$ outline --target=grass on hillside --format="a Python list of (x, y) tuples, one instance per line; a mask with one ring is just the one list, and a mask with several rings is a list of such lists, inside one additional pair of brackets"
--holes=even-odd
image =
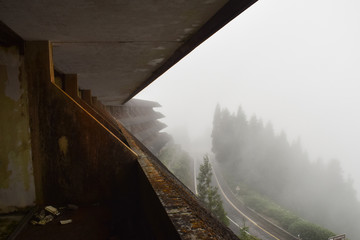
[[(307, 221), (299, 217), (293, 213), (283, 208), (268, 198), (252, 190), (242, 183), (237, 186), (238, 191), (233, 191), (239, 200), (243, 202), (247, 206), (255, 211), (261, 215), (265, 218), (279, 226), (293, 235), (296, 236), (300, 235), (301, 239), (306, 240), (325, 240), (332, 236), (337, 235), (329, 230)], [(232, 189), (236, 189), (236, 187), (232, 187)]]

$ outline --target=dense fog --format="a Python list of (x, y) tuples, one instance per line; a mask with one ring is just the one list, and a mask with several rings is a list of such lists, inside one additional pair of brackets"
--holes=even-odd
[[(159, 110), (167, 117), (162, 120), (169, 126), (165, 131), (172, 134), (176, 142), (181, 144), (194, 158), (201, 159), (204, 154), (212, 152), (212, 138), (214, 110), (217, 104), (227, 108), (230, 116), (237, 114), (238, 106), (242, 107), (246, 121), (250, 123), (261, 119), (264, 131), (270, 128), (276, 138), (289, 144), (289, 148), (298, 148), (299, 156), (307, 166), (296, 166), (297, 162), (289, 166), (278, 165), (291, 168), (294, 174), (305, 175), (308, 180), (308, 174), (317, 175), (309, 169), (319, 168), (324, 177), (315, 181), (319, 190), (324, 182), (332, 182), (325, 175), (333, 174), (340, 184), (341, 191), (329, 188), (327, 195), (317, 196), (317, 200), (331, 198), (322, 208), (323, 213), (332, 211), (331, 225), (338, 221), (341, 227), (353, 217), (355, 222), (359, 220), (358, 210), (351, 212), (348, 208), (334, 214), (332, 204), (346, 204), (340, 201), (344, 196), (355, 204), (354, 196), (360, 197), (360, 152), (359, 148), (360, 130), (360, 70), (360, 14), (360, 2), (353, 0), (344, 2), (331, 0), (305, 1), (272, 0), (274, 1), (259, 1), (213, 36), (139, 94), (135, 97), (159, 102), (162, 106)], [(286, 188), (276, 191), (266, 187), (269, 195), (284, 201), (290, 196)], [(305, 208), (305, 200), (299, 202), (297, 207)], [(240, 158), (239, 153), (234, 153), (233, 159)], [(303, 188), (311, 183), (301, 182)], [(306, 211), (311, 212), (310, 206)], [(347, 216), (345, 221), (342, 214)]]
[[(305, 219), (339, 233), (345, 232), (354, 239), (360, 235), (358, 227), (360, 223), (360, 203), (357, 199), (351, 180), (343, 177), (340, 162), (335, 159), (325, 162), (321, 161), (311, 162), (307, 154), (303, 149), (300, 140), (289, 142), (284, 132), (278, 135), (274, 133), (271, 123), (264, 124), (262, 119), (253, 116), (249, 119), (239, 107), (236, 113), (230, 113), (227, 108), (222, 109), (218, 104), (214, 114), (212, 135), (212, 151), (225, 177), (234, 190), (239, 183), (243, 183), (266, 196)], [(287, 230), (291, 229), (292, 221), (287, 220), (282, 226)]]

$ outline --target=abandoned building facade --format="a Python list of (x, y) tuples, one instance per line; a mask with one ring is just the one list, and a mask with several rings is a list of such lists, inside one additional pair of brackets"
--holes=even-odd
[[(71, 202), (85, 208), (77, 213), (79, 220), (90, 226), (87, 239), (107, 239), (98, 236), (116, 236), (123, 239), (237, 239), (236, 235), (223, 225), (201, 206), (196, 197), (163, 166), (154, 155), (170, 138), (159, 131), (165, 127), (158, 119), (165, 117), (153, 110), (159, 103), (138, 100), (133, 97), (209, 37), (253, 4), (255, 0), (147, 1), (106, 0), (60, 1), (56, 0), (40, 1), (0, 0), (0, 207), (0, 213), (4, 214), (23, 208), (48, 205), (60, 206)], [(36, 229), (23, 228), (18, 234), (16, 239), (38, 239)], [(58, 239), (82, 239), (71, 237), (80, 234), (70, 227), (59, 230)], [(102, 225), (96, 221), (108, 217), (110, 222)], [(116, 230), (105, 229), (112, 224)]]

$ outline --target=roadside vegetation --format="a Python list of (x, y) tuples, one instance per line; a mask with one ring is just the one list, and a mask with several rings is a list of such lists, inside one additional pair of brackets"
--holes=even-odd
[(323, 239), (325, 240), (332, 236), (336, 235), (336, 234), (327, 229), (314, 224), (302, 219), (295, 214), (283, 208), (268, 198), (250, 189), (244, 184), (240, 184), (235, 187), (231, 187), (235, 193), (236, 197), (247, 206), (268, 220), (274, 223), (290, 233), (295, 236), (300, 236), (304, 240), (318, 240)]
[(184, 184), (190, 189), (194, 192), (193, 169), (193, 160), (187, 152), (183, 150), (179, 144), (176, 144), (171, 140), (160, 152), (158, 157), (161, 162)]
[[(311, 160), (306, 152), (302, 147), (300, 139), (289, 142), (284, 131), (279, 134), (274, 131), (271, 123), (264, 124), (263, 120), (255, 116), (248, 118), (239, 106), (237, 113), (230, 113), (228, 109), (222, 108), (218, 105), (215, 110), (213, 121), (212, 138), (212, 151), (223, 175), (234, 189), (241, 183), (246, 184), (247, 187), (260, 195), (246, 193), (243, 197), (243, 201), (258, 212), (273, 219), (286, 230), (294, 234), (301, 234), (302, 239), (325, 239), (333, 235), (332, 231), (339, 233), (346, 233), (347, 237), (355, 239), (360, 235), (360, 203), (357, 198), (355, 190), (349, 177), (345, 178), (339, 160), (333, 159), (328, 161), (316, 160)], [(270, 199), (279, 205), (271, 204), (264, 199)], [(293, 214), (282, 209), (289, 209)]]
[(261, 240), (259, 239), (254, 236), (250, 235), (248, 231), (249, 231), (249, 226), (248, 228), (245, 224), (245, 220), (242, 222), (244, 223), (242, 227), (240, 228), (238, 237), (242, 240)]
[(199, 199), (209, 211), (213, 213), (215, 217), (227, 226), (229, 225), (229, 221), (226, 215), (221, 198), (218, 192), (218, 188), (212, 185), (212, 168), (207, 155), (205, 155), (203, 159), (203, 163), (200, 165), (200, 169), (199, 173), (197, 177), (198, 182), (197, 186), (198, 192), (198, 197)]
[[(203, 162), (200, 166), (200, 170), (197, 178), (198, 182), (197, 186), (198, 192), (198, 198), (211, 213), (223, 223), (228, 226), (229, 225), (229, 221), (226, 216), (221, 198), (216, 187), (212, 185), (212, 168), (208, 156), (204, 155)], [(193, 176), (192, 174), (193, 172), (192, 166), (193, 160), (186, 151), (185, 151), (178, 145), (173, 143), (175, 142), (170, 142), (160, 151), (159, 156), (160, 161), (181, 181), (190, 189), (194, 191)]]

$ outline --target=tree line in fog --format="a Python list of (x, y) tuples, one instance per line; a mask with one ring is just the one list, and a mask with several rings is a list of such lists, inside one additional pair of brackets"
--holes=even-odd
[(254, 116), (248, 118), (239, 106), (237, 113), (230, 113), (228, 109), (222, 108), (218, 105), (214, 114), (212, 136), (212, 150), (218, 163), (230, 185), (235, 188), (240, 182), (245, 183), (253, 189), (265, 195), (303, 218), (340, 233), (347, 233), (350, 238), (356, 239), (360, 234), (360, 205), (350, 179), (345, 179), (339, 161), (334, 159), (329, 161), (311, 161), (301, 145), (300, 140), (289, 143), (284, 132), (280, 134), (275, 134), (271, 123), (264, 124), (262, 120)]

